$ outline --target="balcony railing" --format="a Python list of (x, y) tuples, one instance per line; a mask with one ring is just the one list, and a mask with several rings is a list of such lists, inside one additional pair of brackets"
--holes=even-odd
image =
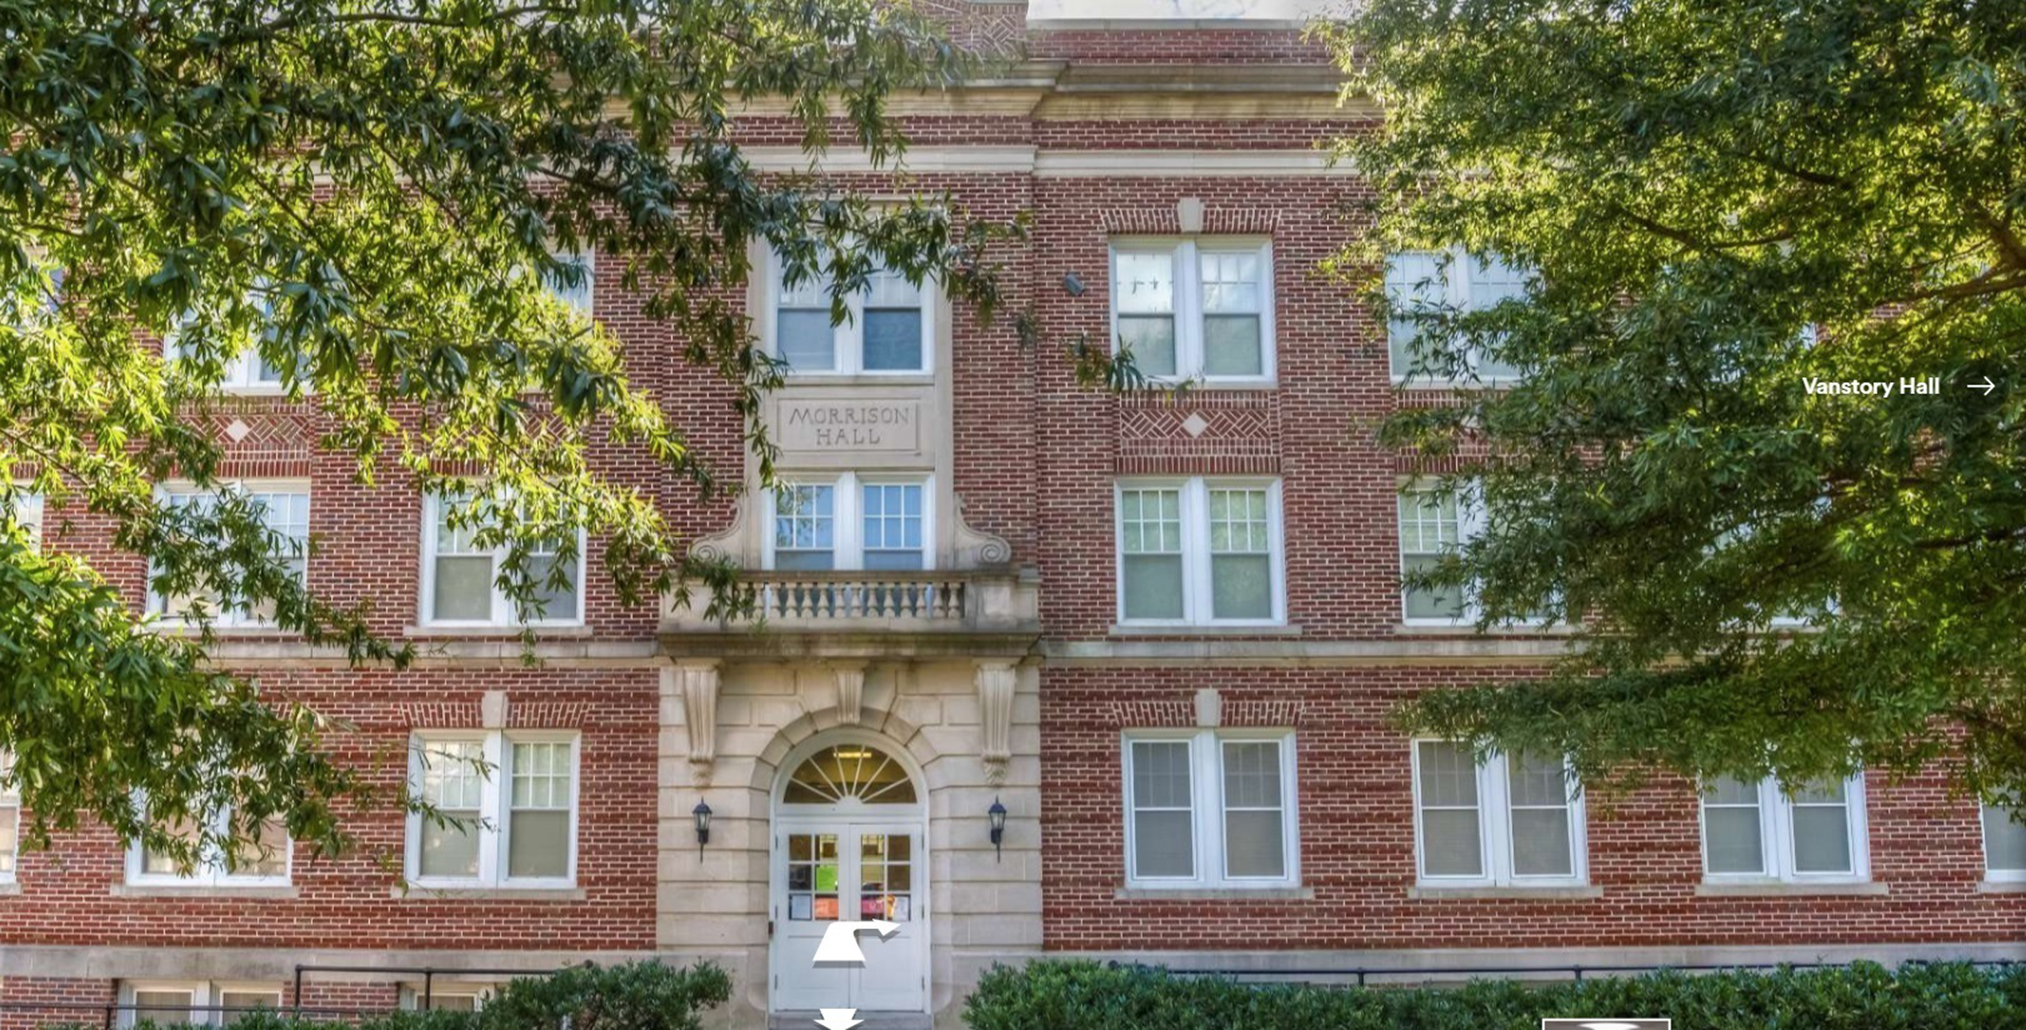
[(664, 607), (661, 630), (666, 647), (674, 652), (717, 653), (728, 651), (844, 651), (878, 653), (964, 646), (964, 642), (1002, 648), (1039, 636), (1037, 583), (1012, 572), (950, 571), (838, 571), (804, 572), (756, 571), (744, 573), (743, 586), (751, 591), (751, 613), (745, 617), (707, 618), (714, 598), (706, 587), (694, 586), (686, 606), (671, 598)]

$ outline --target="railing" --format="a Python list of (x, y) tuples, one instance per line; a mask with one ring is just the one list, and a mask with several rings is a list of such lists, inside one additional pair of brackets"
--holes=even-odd
[(803, 575), (775, 573), (756, 585), (756, 607), (768, 620), (888, 619), (961, 620), (965, 615), (968, 582), (958, 577), (923, 578), (919, 572), (896, 576), (856, 572)]
[[(1843, 968), (1852, 962), (1754, 962), (1670, 964), (1526, 965), (1415, 967), (1362, 966), (1275, 968), (1181, 968), (1113, 960), (1106, 964), (1113, 968), (1158, 970), (1174, 976), (1206, 977), (1267, 985), (1296, 983), (1316, 986), (1345, 985), (1354, 980), (1357, 987), (1367, 987), (1374, 978), (1395, 985), (1450, 980), (1460, 977), (1563, 978), (1581, 982), (1588, 976), (1630, 976), (1667, 971), (1684, 972), (1709, 972), (1795, 969)], [(2020, 963), (2011, 959), (1941, 959), (1934, 962), (1959, 962), (1974, 967), (2008, 967)]]

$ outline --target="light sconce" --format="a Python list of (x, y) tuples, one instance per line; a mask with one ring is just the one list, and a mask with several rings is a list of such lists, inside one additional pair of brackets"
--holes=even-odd
[(692, 811), (700, 859), (702, 854), (704, 846), (708, 843), (713, 812), (706, 802), (700, 800)]
[(1084, 283), (1076, 273), (1070, 272), (1063, 276), (1063, 287), (1066, 293), (1073, 297), (1078, 297), (1082, 296), (1086, 288)]
[(988, 810), (988, 814), (990, 826), (990, 840), (995, 849), (995, 858), (1002, 858), (1002, 845), (1008, 811), (996, 796), (994, 801)]

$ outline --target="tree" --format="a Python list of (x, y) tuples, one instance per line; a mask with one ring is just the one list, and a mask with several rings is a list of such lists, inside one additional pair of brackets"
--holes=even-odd
[[(1432, 693), (1408, 707), (1406, 725), (1492, 747), (1567, 751), (1586, 780), (1629, 779), (1656, 765), (1694, 776), (1774, 774), (1791, 783), (1866, 766), (1901, 774), (1940, 760), (1985, 797), (2019, 802), (2026, 787), (2026, 398), (2026, 242), (2026, 7), (1959, 0), (1369, 0), (1352, 18), (1322, 30), (1361, 94), (1384, 109), (1383, 129), (1345, 141), (1341, 150), (1376, 185), (1371, 239), (1336, 263), (1377, 285), (1379, 255), (1418, 247), (1507, 260), (1536, 273), (1524, 296), (1476, 312), (1395, 293), (1391, 315), (1417, 332), (1418, 375), (1467, 381), (1450, 404), (1406, 405), (1379, 436), (1421, 458), (1454, 457), (1481, 486), (1486, 531), (1417, 581), (1467, 592), (1488, 628), (1541, 612), (1574, 625), (1569, 656), (1527, 682)], [(1473, 352), (1519, 366), (1524, 377), (1502, 389), (1469, 382)], [(1891, 381), (1891, 397), (1812, 393), (1809, 382)], [(1940, 393), (1901, 393), (1899, 378), (1940, 377)]]
[[(975, 222), (945, 196), (877, 205), (804, 176), (759, 174), (733, 139), (733, 113), (758, 97), (786, 103), (812, 157), (837, 129), (878, 162), (905, 144), (884, 103), (896, 90), (950, 85), (968, 63), (927, 21), (880, 0), (569, 0), (506, 7), (486, 0), (171, 0), (115, 5), (75, 0), (0, 0), (0, 391), (0, 598), (0, 750), (10, 751), (32, 844), (87, 817), (184, 861), (281, 819), (295, 840), (331, 850), (347, 842), (338, 818), (353, 803), (404, 803), (323, 753), (321, 719), (205, 662), (211, 619), (224, 610), (259, 610), (311, 643), (342, 645), (353, 661), (405, 663), (408, 652), (372, 636), (362, 608), (335, 608), (303, 587), (288, 540), (266, 529), (257, 502), (225, 489), (214, 504), (169, 505), (152, 491), (166, 477), (218, 489), (222, 446), (205, 425), (231, 361), (255, 352), (321, 420), (323, 444), (353, 458), (362, 483), (398, 476), (452, 499), (452, 522), (507, 550), (499, 586), (529, 615), (565, 562), (531, 562), (530, 550), (551, 546), (572, 560), (577, 527), (602, 543), (602, 562), (628, 601), (680, 590), (699, 576), (724, 588), (730, 571), (688, 559), (649, 497), (596, 471), (591, 446), (629, 447), (705, 495), (724, 488), (719, 473), (687, 446), (678, 413), (629, 383), (617, 340), (546, 293), (542, 281), (582, 282), (574, 254), (595, 252), (654, 317), (681, 325), (685, 361), (723, 379), (767, 472), (760, 396), (779, 381), (776, 363), (756, 350), (735, 298), (755, 241), (779, 253), (790, 282), (827, 276), (835, 318), (876, 268), (940, 280), (946, 292), (989, 313), (999, 299), (988, 245), (1018, 227)], [(197, 636), (159, 634), (82, 557), (37, 551), (20, 516), (29, 494), (111, 521), (116, 548), (145, 558), (160, 594), (196, 597)], [(193, 843), (165, 831), (188, 818), (204, 829)]]

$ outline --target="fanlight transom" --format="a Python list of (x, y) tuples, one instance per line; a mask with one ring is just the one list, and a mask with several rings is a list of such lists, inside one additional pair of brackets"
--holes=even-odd
[(813, 755), (796, 768), (784, 790), (783, 801), (790, 804), (833, 804), (850, 800), (869, 805), (900, 805), (917, 803), (917, 793), (906, 769), (889, 754), (867, 745), (844, 743), (825, 748)]

